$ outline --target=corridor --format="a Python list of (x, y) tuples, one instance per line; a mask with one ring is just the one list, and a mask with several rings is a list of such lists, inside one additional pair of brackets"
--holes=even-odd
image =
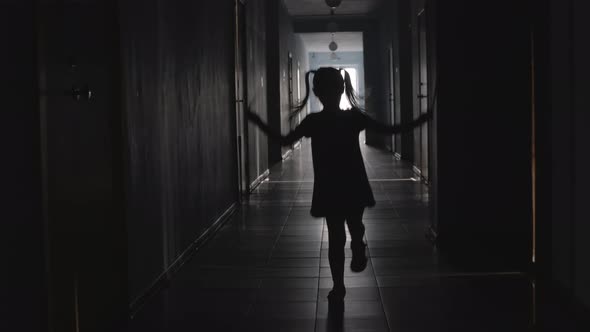
[[(4, 121), (2, 193), (3, 276), (7, 277), (1, 292), (0, 332), (222, 332), (229, 331), (564, 332), (590, 332), (590, 153), (590, 65), (589, 0), (484, 1), (454, 0), (4, 0), (0, 7)], [(342, 251), (341, 211), (353, 222), (354, 262), (349, 237)], [(358, 209), (375, 204), (364, 211), (366, 257)], [(330, 239), (325, 218), (311, 217), (312, 196), (315, 216), (330, 216)], [(312, 162), (311, 137), (314, 141), (315, 169)]]
[(349, 266), (351, 253), (347, 242), (345, 277), (347, 292), (343, 317), (329, 313), (327, 295), (332, 285), (327, 256), (327, 232), (324, 220), (309, 216), (313, 182), (313, 174), (309, 141), (305, 140), (288, 159), (272, 168), (269, 178), (261, 184), (242, 207), (223, 227), (183, 268), (172, 280), (170, 287), (157, 294), (130, 322), (130, 332), (231, 331), (397, 331), (401, 332), (438, 331), (526, 331), (532, 323), (532, 284), (521, 274), (470, 272), (447, 265), (425, 235), (429, 224), (428, 194), (423, 184), (413, 179), (413, 172), (407, 163), (397, 160), (389, 153), (361, 144), (377, 205), (365, 212), (366, 237), (370, 262), (362, 273), (351, 273)]

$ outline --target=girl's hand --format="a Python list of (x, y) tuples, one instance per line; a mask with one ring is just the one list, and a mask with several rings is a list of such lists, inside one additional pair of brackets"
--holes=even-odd
[(426, 112), (428, 113), (421, 114), (416, 121), (421, 124), (427, 122), (432, 119), (432, 112)]
[(293, 144), (297, 140), (304, 136), (301, 129), (301, 125), (296, 128), (295, 130), (291, 131), (288, 135), (284, 136), (276, 132), (269, 126), (255, 113), (251, 111), (248, 106), (245, 110), (245, 115), (247, 119), (255, 124), (261, 130), (271, 139), (280, 142), (281, 145), (285, 146)]
[(262, 122), (262, 120), (256, 113), (252, 112), (248, 107), (245, 112), (246, 118), (251, 121), (257, 124), (263, 123)]

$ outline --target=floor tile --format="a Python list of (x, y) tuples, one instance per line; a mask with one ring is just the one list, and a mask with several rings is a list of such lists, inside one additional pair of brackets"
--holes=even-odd
[(430, 223), (429, 194), (425, 184), (409, 179), (414, 176), (411, 165), (397, 160), (389, 153), (361, 144), (367, 170), (377, 203), (376, 207), (366, 209), (363, 220), (366, 227), (368, 266), (362, 273), (352, 272), (349, 267), (352, 254), (348, 238), (345, 249), (345, 282), (347, 294), (343, 302), (343, 312), (331, 310), (327, 296), (332, 286), (328, 257), (328, 234), (324, 219), (310, 216), (311, 199), (313, 194), (313, 175), (309, 140), (304, 140), (288, 159), (271, 169), (269, 179), (262, 182), (244, 202), (241, 208), (205, 247), (201, 248), (175, 276), (168, 287), (153, 297), (130, 323), (129, 332), (240, 331), (376, 331), (414, 332), (427, 331), (526, 331), (531, 322), (532, 287), (529, 281), (521, 277), (496, 277), (459, 270), (444, 262), (426, 235)]

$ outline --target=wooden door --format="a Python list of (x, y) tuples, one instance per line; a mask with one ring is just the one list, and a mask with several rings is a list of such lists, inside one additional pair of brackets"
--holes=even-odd
[(127, 313), (127, 254), (124, 209), (123, 174), (123, 143), (120, 93), (119, 50), (116, 2), (103, 0), (42, 0), (37, 14), (39, 22), (39, 56), (44, 177), (48, 238), (48, 262), (50, 301), (50, 323), (52, 331), (116, 331), (125, 321)]

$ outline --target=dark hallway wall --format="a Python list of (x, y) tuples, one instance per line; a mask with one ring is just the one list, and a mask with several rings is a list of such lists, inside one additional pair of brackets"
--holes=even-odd
[[(420, 0), (420, 1), (396, 0), (384, 2), (378, 12), (379, 26), (379, 77), (380, 87), (379, 110), (383, 113), (381, 121), (391, 123), (407, 123), (416, 118), (428, 108), (434, 108), (435, 73), (433, 43), (436, 30), (428, 27), (432, 25), (430, 21), (434, 14), (428, 15), (435, 8), (430, 8), (433, 1)], [(429, 125), (425, 125), (395, 136), (395, 147), (392, 146), (392, 140), (385, 136), (382, 141), (386, 148), (398, 154), (402, 159), (410, 162), (415, 166), (414, 171), (425, 180), (430, 181), (432, 167), (431, 163), (432, 143)], [(393, 82), (393, 94), (390, 90)], [(392, 115), (392, 105), (394, 110)]]
[[(383, 65), (383, 55), (384, 51), (382, 43), (383, 39), (381, 37), (383, 32), (380, 28), (380, 22), (376, 20), (368, 20), (363, 31), (364, 66), (366, 86), (365, 87), (365, 102), (366, 112), (372, 117), (382, 123), (389, 123), (389, 110), (387, 106), (387, 96), (386, 91), (388, 82), (383, 80), (383, 73), (388, 71)], [(389, 137), (367, 130), (366, 133), (366, 143), (381, 148), (386, 148), (391, 139)]]
[[(305, 96), (305, 79), (306, 69), (309, 65), (309, 55), (306, 50), (302, 40), (299, 35), (294, 34), (292, 24), (290, 24), (289, 40), (290, 42), (288, 48), (292, 58), (291, 73), (291, 95), (289, 92), (289, 73), (283, 83), (282, 94), (284, 94), (283, 98), (287, 101), (287, 105), (286, 109), (289, 109), (289, 98), (292, 106), (298, 105), (298, 89), (299, 89), (302, 101)], [(299, 116), (294, 116), (291, 120), (286, 112), (283, 117), (283, 132), (287, 133), (298, 125)], [(297, 75), (298, 63), (300, 67), (300, 85), (298, 86)], [(300, 114), (302, 119), (304, 118), (307, 111), (305, 107)], [(287, 153), (292, 147), (283, 147), (283, 154)], [(289, 71), (288, 63), (285, 63), (285, 69)]]
[(537, 86), (536, 101), (538, 133), (537, 155), (538, 163), (538, 202), (537, 206), (538, 232), (538, 260), (545, 277), (555, 286), (561, 295), (574, 300), (575, 306), (584, 307), (586, 316), (590, 309), (590, 268), (588, 264), (590, 256), (588, 197), (590, 159), (587, 146), (590, 139), (589, 129), (590, 123), (590, 99), (588, 95), (590, 68), (587, 61), (590, 57), (590, 47), (587, 41), (587, 35), (590, 25), (585, 14), (590, 8), (588, 2), (575, 0), (569, 1), (547, 0), (536, 5), (538, 20), (536, 27), (536, 68)]
[[(393, 101), (396, 112), (395, 124), (411, 121), (414, 117), (414, 97), (413, 78), (414, 72), (412, 46), (412, 34), (413, 28), (411, 24), (412, 18), (416, 13), (412, 11), (411, 4), (409, 0), (394, 0), (385, 2), (378, 12), (380, 40), (379, 47), (379, 75), (382, 97), (379, 109), (383, 110), (383, 120), (387, 119), (388, 123), (393, 123), (388, 98), (389, 92), (389, 46), (393, 51), (394, 87)], [(407, 132), (396, 136), (395, 148), (391, 146), (391, 141), (388, 137), (384, 142), (388, 148), (397, 153), (405, 160), (414, 162), (414, 132)]]
[(0, 329), (7, 331), (47, 331), (47, 295), (45, 251), (45, 227), (42, 210), (41, 173), (40, 120), (38, 93), (38, 83), (36, 50), (35, 11), (34, 1), (15, 0), (2, 2), (0, 6), (0, 37), (3, 47), (0, 57), (0, 71), (2, 75), (1, 91), (4, 117), (2, 124), (2, 158), (1, 193), (3, 198), (1, 235), (3, 271), (4, 275), (1, 300)]
[[(294, 127), (289, 118), (290, 95), (289, 94), (289, 76), (288, 69), (289, 55), (292, 55), (293, 71), (293, 88), (295, 90), (297, 62), (305, 63), (305, 56), (294, 32), (293, 22), (287, 11), (286, 7), (282, 1), (268, 1), (267, 14), (267, 74), (268, 82), (267, 93), (268, 119), (269, 125), (279, 132), (286, 134)], [(282, 160), (283, 155), (289, 151), (291, 147), (282, 147), (276, 142), (269, 141), (269, 162), (271, 165)]]
[[(307, 71), (310, 70), (309, 59), (309, 54), (300, 35), (296, 34), (293, 34), (292, 42), (293, 68), (293, 92), (292, 101), (294, 105), (301, 101), (305, 98), (305, 76)], [(291, 122), (290, 126), (293, 128), (298, 124), (298, 117), (294, 117)], [(301, 111), (301, 118), (302, 120), (307, 113), (307, 107)], [(299, 87), (298, 87), (297, 74), (298, 66), (299, 64), (300, 74)], [(298, 100), (298, 89), (300, 93), (300, 100)]]
[(194, 241), (237, 201), (238, 189), (235, 137), (234, 94), (234, 2), (230, 0), (217, 1), (208, 3), (205, 11), (199, 2), (185, 0), (167, 1), (159, 0), (139, 1), (131, 0), (121, 3), (123, 64), (126, 95), (125, 99), (128, 140), (128, 223), (130, 300), (134, 299), (148, 288), (179, 256)]
[[(285, 19), (284, 9), (281, 1), (266, 1), (267, 6), (266, 17), (266, 25), (267, 29), (266, 37), (267, 53), (266, 51), (267, 77), (267, 119), (269, 126), (279, 133), (282, 127), (281, 122), (282, 113), (280, 108), (282, 103), (280, 91), (281, 91), (281, 57), (284, 53), (280, 46), (281, 36), (281, 18)], [(271, 166), (282, 159), (282, 147), (276, 142), (268, 141), (268, 162)], [(283, 25), (288, 25), (288, 23), (283, 23)]]
[[(247, 103), (251, 110), (260, 115), (262, 119), (267, 119), (267, 87), (268, 85), (266, 60), (267, 44), (267, 28), (267, 19), (266, 15), (267, 7), (267, 0), (251, 0), (246, 2), (245, 6), (246, 14), (245, 20), (246, 30), (245, 34), (246, 42), (246, 51)], [(257, 129), (255, 125), (251, 124), (248, 127), (248, 147), (250, 184), (264, 174), (263, 173), (269, 169), (268, 146), (268, 141), (266, 136)]]
[[(383, 30), (382, 21), (373, 16), (362, 21), (363, 43), (365, 83), (365, 111), (372, 117), (382, 123), (391, 123), (390, 112), (388, 105), (388, 82), (384, 80), (387, 69), (383, 61), (385, 56), (386, 47), (382, 42), (387, 42), (388, 32)], [(365, 143), (380, 148), (388, 148), (391, 141), (391, 137), (372, 132), (371, 130), (365, 130)]]
[[(398, 68), (397, 73), (399, 73), (399, 63), (395, 63), (398, 59), (399, 47), (393, 48), (394, 40), (394, 26), (399, 22), (394, 12), (394, 1), (388, 1), (383, 4), (379, 11), (379, 43), (378, 47), (379, 51), (379, 61), (380, 73), (379, 77), (381, 88), (380, 94), (382, 96), (380, 108), (384, 109), (383, 116), (383, 122), (392, 125), (396, 123), (395, 114), (392, 115), (391, 108), (397, 106), (399, 89), (395, 89), (399, 81), (395, 79), (391, 83), (391, 74), (396, 72), (395, 68)], [(389, 137), (385, 137), (383, 143), (386, 149), (394, 153), (398, 152), (392, 141)], [(393, 60), (394, 58), (393, 68), (390, 68), (390, 52), (394, 53)], [(391, 94), (392, 85), (397, 92), (395, 91)]]
[(435, 118), (438, 155), (437, 162), (436, 198), (438, 202), (437, 219), (440, 245), (454, 252), (454, 256), (466, 258), (471, 265), (484, 261), (488, 267), (525, 269), (531, 261), (531, 213), (532, 209), (531, 178), (531, 39), (526, 3), (507, 1), (496, 1), (474, 6), (471, 1), (455, 0), (436, 2), (436, 56), (438, 75), (438, 106)]

